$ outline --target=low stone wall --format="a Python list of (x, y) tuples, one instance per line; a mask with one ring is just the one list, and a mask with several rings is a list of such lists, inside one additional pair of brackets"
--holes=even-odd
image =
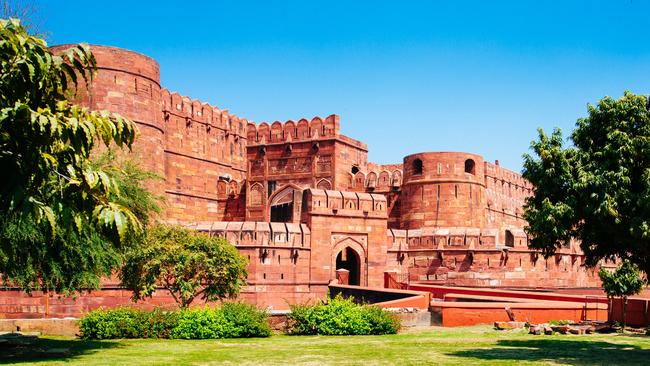
[(506, 303), (446, 302), (433, 302), (430, 309), (434, 314), (435, 324), (447, 327), (467, 326), (481, 324), (491, 324), (495, 322), (511, 321), (508, 311), (512, 313), (517, 321), (533, 323), (544, 323), (554, 320), (569, 320), (575, 322), (586, 320), (592, 320), (603, 321), (607, 320), (607, 306), (603, 304), (588, 304), (585, 308), (585, 304), (575, 303)]
[(524, 299), (536, 301), (553, 301), (606, 304), (608, 300), (604, 297), (577, 294), (575, 295), (571, 294), (551, 292), (519, 291), (509, 290), (494, 288), (483, 288), (461, 287), (444, 286), (417, 283), (413, 284), (403, 285), (410, 290), (430, 292), (435, 299), (446, 299), (447, 294), (453, 297), (458, 297), (462, 295), (474, 297), (482, 296), (499, 299), (509, 299), (508, 301), (515, 299)]
[[(626, 324), (636, 326), (650, 326), (650, 299), (646, 298), (633, 298), (629, 299), (626, 308)], [(622, 302), (619, 298), (612, 301), (612, 306), (611, 315), (612, 321), (622, 322)]]
[(429, 293), (424, 291), (399, 290), (395, 289), (361, 287), (357, 286), (339, 285), (329, 285), (330, 296), (334, 297), (340, 294), (345, 297), (353, 297), (359, 302), (374, 304), (386, 308), (396, 309), (405, 308), (413, 308), (421, 310), (427, 310), (431, 298)]
[(25, 332), (39, 332), (44, 335), (67, 336), (76, 336), (79, 332), (78, 319), (72, 318), (51, 318), (49, 319), (0, 319), (0, 332), (12, 332), (16, 331)]

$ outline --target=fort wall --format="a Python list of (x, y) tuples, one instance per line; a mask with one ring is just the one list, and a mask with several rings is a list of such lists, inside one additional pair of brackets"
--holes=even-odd
[(464, 153), (439, 152), (414, 154), (404, 158), (404, 179), (401, 196), (401, 229), (415, 229), (423, 227), (484, 227), (485, 186), (483, 172), (483, 158), (479, 155)]
[[(78, 97), (80, 103), (94, 110), (107, 110), (121, 115), (136, 122), (139, 132), (139, 136), (133, 150), (136, 157), (141, 164), (148, 169), (162, 175), (165, 167), (164, 142), (165, 128), (162, 121), (160, 97), (161, 93), (159, 65), (156, 61), (144, 55), (128, 50), (113, 47), (97, 46), (92, 45), (91, 49), (97, 63), (97, 70), (90, 88), (82, 85)], [(152, 183), (152, 188), (161, 195), (164, 189), (162, 183)], [(69, 48), (74, 45), (62, 45), (51, 48), (55, 53)]]
[(166, 217), (182, 220), (243, 220), (245, 215), (246, 158), (245, 151), (247, 143), (246, 132), (247, 120), (207, 104), (161, 89), (162, 114), (165, 130), (165, 194), (167, 198)]
[[(348, 271), (347, 279), (363, 286), (382, 287), (385, 272), (394, 272), (404, 281), (475, 287), (547, 288), (599, 287), (596, 269), (587, 269), (578, 243), (571, 242), (547, 260), (527, 247), (523, 206), (535, 188), (519, 174), (475, 154), (458, 152), (426, 152), (406, 156), (401, 164), (380, 165), (368, 161), (368, 146), (341, 134), (339, 115), (258, 124), (219, 108), (161, 88), (158, 63), (145, 56), (115, 47), (92, 46), (99, 67), (93, 85), (78, 101), (87, 106), (119, 113), (137, 123), (140, 135), (133, 149), (143, 166), (160, 174), (165, 180), (153, 183), (154, 192), (165, 196), (164, 220), (228, 239), (248, 260), (248, 283), (240, 297), (260, 306), (286, 310), (289, 304), (324, 297), (338, 270)], [(102, 306), (115, 306), (129, 303), (129, 292), (119, 288), (116, 279), (106, 279), (102, 289), (73, 300), (50, 294), (28, 296), (16, 288), (0, 293), (0, 316), (71, 316)], [(140, 306), (170, 304), (172, 299), (161, 291)]]

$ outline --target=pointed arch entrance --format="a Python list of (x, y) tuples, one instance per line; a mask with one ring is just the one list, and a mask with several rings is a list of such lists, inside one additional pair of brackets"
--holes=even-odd
[(344, 269), (348, 271), (349, 277), (348, 284), (358, 286), (361, 284), (361, 262), (359, 254), (353, 249), (349, 247), (344, 247), (338, 254), (336, 258), (336, 270)]
[(364, 235), (359, 235), (340, 233), (333, 233), (332, 238), (331, 265), (331, 279), (337, 278), (336, 271), (342, 269), (348, 271), (348, 284), (352, 285), (367, 286), (368, 282), (367, 272), (368, 268), (366, 247), (367, 239)]

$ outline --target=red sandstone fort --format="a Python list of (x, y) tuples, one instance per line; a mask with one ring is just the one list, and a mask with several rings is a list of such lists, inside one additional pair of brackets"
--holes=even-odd
[[(325, 297), (330, 282), (335, 279), (352, 285), (383, 287), (386, 275), (404, 281), (459, 286), (522, 289), (598, 287), (595, 271), (584, 267), (584, 258), (577, 244), (572, 242), (548, 260), (528, 248), (521, 207), (534, 188), (519, 174), (468, 152), (424, 152), (405, 156), (400, 164), (380, 165), (368, 161), (368, 145), (341, 134), (339, 115), (258, 124), (224, 110), (166, 90), (160, 84), (159, 64), (149, 57), (127, 50), (101, 46), (91, 46), (99, 67), (91, 92), (82, 102), (90, 108), (114, 111), (136, 122), (141, 132), (134, 149), (142, 164), (166, 178), (152, 188), (166, 198), (163, 219), (227, 238), (249, 259), (249, 279), (241, 298), (259, 305), (282, 309), (288, 304)], [(62, 314), (76, 314), (96, 306), (128, 303), (130, 293), (107, 280), (103, 289), (78, 299), (60, 300)], [(29, 313), (28, 296), (21, 295), (27, 301), (14, 309), (17, 313)], [(166, 296), (160, 293), (150, 303), (165, 303)]]

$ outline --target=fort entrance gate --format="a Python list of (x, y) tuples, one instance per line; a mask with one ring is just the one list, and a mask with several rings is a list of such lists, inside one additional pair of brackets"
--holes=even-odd
[(349, 276), (348, 285), (360, 285), (360, 281), (361, 263), (360, 258), (356, 251), (349, 247), (344, 247), (338, 254), (336, 260), (336, 270), (344, 269), (349, 272)]

